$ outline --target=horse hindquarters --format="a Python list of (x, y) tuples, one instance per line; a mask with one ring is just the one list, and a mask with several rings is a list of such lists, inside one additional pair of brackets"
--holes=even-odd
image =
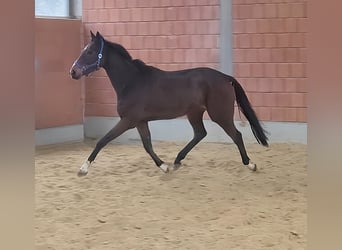
[(210, 118), (216, 123), (230, 136), (233, 141), (237, 146), (239, 150), (243, 164), (248, 166), (251, 170), (256, 170), (256, 165), (251, 162), (247, 154), (244, 144), (241, 132), (236, 129), (233, 118), (234, 116), (234, 110), (235, 96), (233, 86), (229, 84), (219, 85), (218, 84), (217, 88), (211, 88), (208, 94), (207, 103), (207, 110)]

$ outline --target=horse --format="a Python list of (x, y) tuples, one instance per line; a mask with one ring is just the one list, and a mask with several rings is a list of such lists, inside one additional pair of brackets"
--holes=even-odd
[(117, 95), (117, 112), (120, 118), (119, 122), (97, 142), (92, 152), (79, 170), (78, 175), (83, 176), (87, 174), (89, 168), (102, 148), (129, 129), (136, 128), (141, 138), (144, 148), (156, 165), (164, 172), (168, 172), (172, 168), (159, 158), (152, 147), (151, 138), (148, 122), (155, 120), (166, 120), (186, 116), (193, 129), (194, 134), (193, 138), (178, 154), (172, 167), (175, 171), (181, 166), (181, 162), (186, 156), (207, 134), (203, 121), (203, 115), (206, 110), (210, 119), (221, 127), (237, 146), (240, 153), (243, 164), (253, 171), (257, 171), (257, 165), (251, 161), (247, 154), (241, 134), (235, 127), (233, 120), (235, 99), (239, 109), (247, 119), (258, 143), (268, 148), (267, 133), (261, 125), (250, 103), (244, 90), (238, 81), (233, 77), (211, 68), (205, 67), (194, 68), (176, 71), (165, 71), (149, 65), (138, 59), (134, 59), (122, 45), (106, 40), (98, 31), (95, 36), (91, 30), (91, 41), (87, 44), (73, 64), (69, 72), (71, 77), (76, 80), (102, 68), (105, 70)]

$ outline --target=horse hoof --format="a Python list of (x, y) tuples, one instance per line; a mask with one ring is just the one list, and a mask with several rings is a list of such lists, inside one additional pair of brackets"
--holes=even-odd
[(84, 172), (80, 170), (77, 174), (78, 177), (82, 177), (87, 175), (88, 173), (89, 172)]
[(164, 173), (168, 173), (169, 171), (169, 166), (167, 164), (163, 163), (160, 167), (160, 168)]
[(250, 162), (247, 166), (250, 170), (255, 171), (257, 170), (257, 165), (254, 163)]
[(88, 171), (88, 169), (91, 165), (90, 161), (86, 161), (81, 167), (79, 170), (78, 174), (76, 174), (80, 177), (87, 175)]

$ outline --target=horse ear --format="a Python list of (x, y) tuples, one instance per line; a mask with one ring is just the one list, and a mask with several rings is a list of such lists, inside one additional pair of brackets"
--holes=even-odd
[(91, 30), (90, 32), (92, 41), (93, 39), (94, 41), (95, 36)]
[(104, 38), (103, 37), (97, 30), (96, 37), (99, 41), (100, 40)]

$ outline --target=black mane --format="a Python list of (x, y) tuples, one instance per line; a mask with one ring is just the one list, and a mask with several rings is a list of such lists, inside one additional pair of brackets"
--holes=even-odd
[(109, 46), (110, 47), (114, 49), (119, 55), (126, 59), (131, 61), (132, 60), (132, 56), (129, 53), (122, 45), (108, 41), (106, 39), (106, 41)]
[(106, 40), (107, 44), (113, 49), (122, 57), (125, 59), (126, 59), (132, 63), (139, 71), (144, 72), (149, 71), (153, 69), (155, 69), (155, 67), (147, 65), (141, 60), (139, 59), (133, 59), (131, 55), (129, 53), (122, 45), (112, 42)]

